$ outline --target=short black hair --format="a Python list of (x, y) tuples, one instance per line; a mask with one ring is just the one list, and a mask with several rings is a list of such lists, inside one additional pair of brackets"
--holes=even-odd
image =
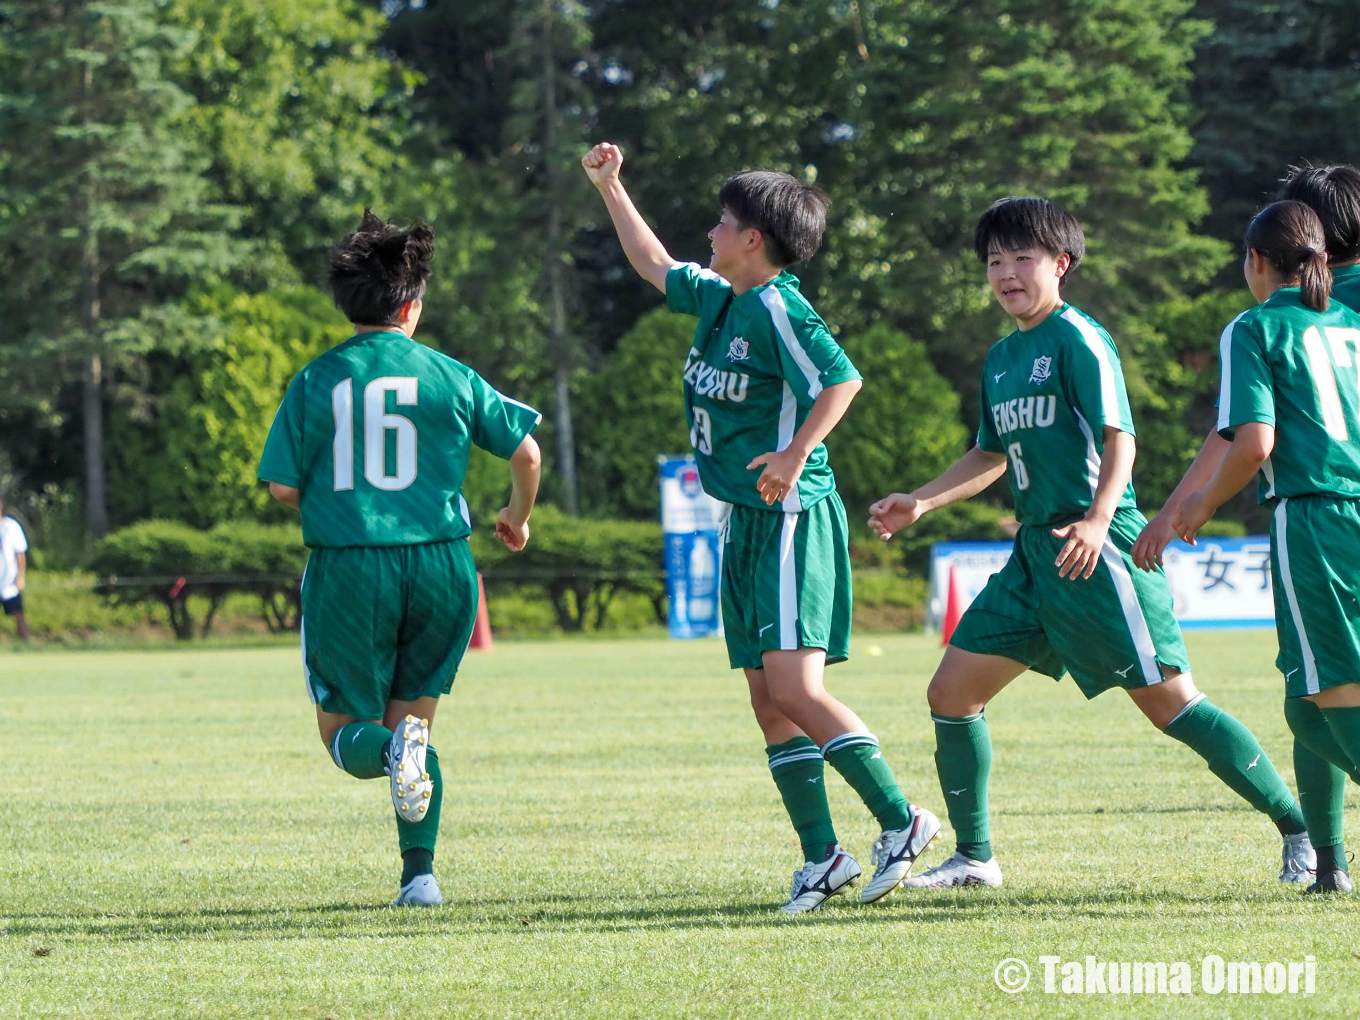
[(1312, 208), (1322, 222), (1329, 257), (1332, 264), (1353, 262), (1360, 258), (1360, 169), (1348, 164), (1313, 165), (1306, 162), (1289, 168), (1276, 198), (1300, 201)]
[(817, 252), (825, 232), (829, 196), (818, 188), (803, 183), (787, 173), (769, 170), (749, 170), (732, 175), (719, 190), (719, 205), (731, 212), (743, 229), (758, 229), (762, 235), (765, 254), (771, 263), (781, 268), (808, 260)]
[(982, 214), (975, 231), (974, 246), (977, 259), (985, 266), (992, 250), (1013, 251), (1029, 248), (1036, 248), (1046, 251), (1055, 258), (1062, 253), (1068, 254), (1071, 263), (1063, 278), (1064, 283), (1078, 267), (1085, 255), (1086, 243), (1080, 224), (1073, 215), (1049, 200), (1029, 197), (1008, 197), (996, 201)]
[(407, 229), (383, 221), (367, 209), (358, 230), (345, 238), (331, 250), (329, 258), (329, 283), (335, 305), (355, 324), (395, 325), (397, 314), (404, 305), (422, 297), (432, 270), (431, 261), (434, 243), (434, 229), (421, 219)]

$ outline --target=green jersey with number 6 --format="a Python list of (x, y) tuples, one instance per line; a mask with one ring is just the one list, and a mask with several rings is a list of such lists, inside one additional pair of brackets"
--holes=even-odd
[(742, 505), (797, 514), (833, 493), (836, 485), (824, 445), (819, 444), (811, 454), (795, 488), (783, 501), (767, 506), (755, 486), (761, 469), (748, 470), (747, 464), (760, 455), (785, 449), (805, 420), (817, 396), (829, 386), (861, 377), (799, 289), (799, 280), (786, 270), (767, 284), (734, 296), (730, 284), (717, 274), (691, 263), (674, 266), (665, 279), (669, 309), (700, 318), (684, 371), (684, 400), (700, 475), (705, 491), (716, 499)]
[[(1103, 427), (1135, 434), (1117, 348), (1107, 332), (1094, 320), (1076, 308), (1065, 304), (1032, 329), (1015, 331), (992, 346), (985, 361), (981, 390), (981, 415), (976, 444), (984, 450), (1006, 455), (1017, 518), (1022, 525), (1057, 526), (1083, 517), (1094, 499), (1103, 453)], [(1137, 509), (1131, 481), (1121, 496), (1118, 508)]]
[(471, 517), (461, 491), (472, 443), (507, 460), (542, 419), (537, 410), (502, 395), (468, 367), (394, 330), (359, 334), (310, 362), (293, 380), (271, 426), (258, 473), (260, 479), (299, 488), (304, 542), (311, 547), (366, 547), (412, 545), (460, 539), (471, 533)]
[(1276, 445), (1261, 470), (1259, 494), (1262, 503), (1274, 498), (1327, 494), (1349, 498), (1360, 498), (1360, 314), (1335, 299), (1324, 312), (1313, 311), (1304, 304), (1298, 287), (1286, 287), (1234, 319), (1223, 332), (1220, 343), (1222, 371), (1218, 431), (1230, 440), (1237, 426), (1254, 421), (1273, 426)]

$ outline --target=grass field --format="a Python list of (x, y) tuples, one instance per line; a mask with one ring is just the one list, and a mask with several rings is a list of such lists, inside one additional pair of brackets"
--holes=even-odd
[[(447, 785), (437, 868), (449, 906), (432, 912), (390, 910), (399, 865), (385, 782), (360, 783), (339, 773), (321, 748), (292, 649), (0, 655), (0, 792), (0, 1017), (400, 1018), (923, 1017), (1353, 1017), (1360, 1013), (1360, 899), (1319, 901), (1277, 884), (1278, 840), (1271, 825), (1234, 799), (1186, 748), (1156, 733), (1121, 694), (1085, 703), (1073, 686), (1027, 674), (988, 711), (994, 743), (993, 842), (1007, 878), (1003, 889), (902, 893), (879, 907), (841, 901), (800, 920), (777, 915), (800, 855), (770, 779), (739, 675), (728, 673), (719, 643), (613, 642), (503, 643), (494, 654), (473, 654), (434, 725)], [(861, 639), (855, 660), (831, 671), (832, 685), (876, 730), (908, 796), (943, 813), (923, 692), (939, 652), (926, 638)], [(1199, 686), (1254, 729), (1285, 776), (1293, 779), (1270, 633), (1190, 636)], [(1045, 995), (1039, 956), (1191, 963), (1193, 995)], [(1209, 995), (1198, 989), (1201, 957), (1262, 962), (1317, 959), (1314, 995)], [(827, 774), (841, 838), (866, 867), (875, 825), (847, 787)], [(994, 985), (993, 969), (1005, 957), (1025, 959), (1035, 976), (1028, 992), (1006, 996)], [(1350, 842), (1360, 846), (1360, 790), (1348, 795)], [(953, 846), (944, 838), (926, 854), (932, 866)]]

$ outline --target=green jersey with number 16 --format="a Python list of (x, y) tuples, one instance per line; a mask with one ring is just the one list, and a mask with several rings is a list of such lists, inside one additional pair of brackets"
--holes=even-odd
[(684, 371), (684, 401), (704, 491), (717, 499), (735, 504), (792, 513), (811, 507), (834, 491), (835, 483), (824, 444), (814, 448), (794, 489), (782, 501), (767, 506), (755, 486), (761, 470), (746, 467), (756, 456), (786, 449), (822, 390), (861, 376), (800, 292), (797, 278), (785, 270), (767, 284), (734, 296), (730, 284), (717, 274), (691, 263), (674, 266), (666, 278), (667, 304), (672, 311), (698, 316), (699, 321)]
[(271, 427), (258, 472), (260, 479), (300, 488), (303, 540), (309, 547), (368, 547), (424, 544), (467, 537), (472, 520), (461, 491), (472, 443), (507, 460), (542, 419), (536, 410), (500, 394), (472, 369), (394, 330), (359, 334), (310, 362), (292, 381)]
[(1261, 470), (1259, 497), (1262, 502), (1275, 498), (1327, 494), (1350, 498), (1360, 498), (1360, 313), (1333, 299), (1324, 313), (1304, 306), (1298, 287), (1286, 287), (1234, 319), (1222, 333), (1220, 344), (1222, 378), (1217, 429), (1230, 440), (1239, 425), (1258, 421), (1275, 429), (1275, 447)]
[[(1030, 330), (1017, 330), (993, 345), (985, 361), (981, 390), (981, 415), (976, 444), (982, 449), (1008, 456), (1008, 473), (1019, 523), (1034, 526), (1059, 526), (1082, 518), (1093, 502), (1101, 466), (1104, 426), (1135, 434), (1117, 349), (1109, 335), (1096, 321), (1074, 307), (1065, 304)], [(1137, 509), (1131, 480), (1121, 497), (1117, 508)]]

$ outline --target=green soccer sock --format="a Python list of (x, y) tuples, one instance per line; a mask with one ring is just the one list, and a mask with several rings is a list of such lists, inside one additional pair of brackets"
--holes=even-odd
[(433, 873), (433, 851), (422, 847), (414, 847), (402, 852), (403, 870), (400, 882), (401, 886), (405, 886), (416, 877)]
[(1336, 742), (1349, 759), (1352, 766), (1348, 771), (1354, 777), (1360, 774), (1360, 707), (1343, 707), (1339, 708), (1322, 708), (1321, 711)]
[(780, 744), (768, 746), (766, 750), (770, 770), (791, 821), (799, 837), (805, 860), (819, 863), (827, 859), (837, 843), (825, 788), (823, 758), (815, 743), (809, 737), (801, 736)]
[(1298, 741), (1317, 756), (1340, 769), (1360, 784), (1360, 767), (1339, 743), (1330, 726), (1323, 709), (1304, 697), (1286, 698), (1284, 712), (1288, 726)]
[(1343, 840), (1345, 774), (1338, 768), (1311, 750), (1296, 735), (1293, 754), (1295, 774), (1301, 806), (1310, 841), (1320, 855), (1324, 847), (1339, 845)]
[(877, 739), (873, 734), (862, 732), (851, 732), (833, 738), (822, 747), (822, 755), (841, 775), (860, 797), (884, 830), (897, 830), (910, 827), (912, 816), (910, 807), (882, 753)]
[(937, 743), (935, 760), (949, 820), (955, 832), (958, 853), (970, 859), (983, 863), (992, 859), (988, 810), (988, 790), (992, 753), (989, 731), (982, 713), (956, 718), (932, 715)]
[(416, 848), (426, 850), (432, 856), (436, 846), (442, 798), (442, 776), (437, 753), (433, 747), (426, 745), (426, 771), (429, 775), (433, 788), (426, 812), (419, 822), (409, 822), (396, 815), (400, 849), (404, 855), (409, 851)]
[(1235, 792), (1259, 811), (1271, 818), (1285, 835), (1307, 831), (1299, 805), (1252, 733), (1236, 719), (1202, 696), (1184, 709), (1164, 730), (1167, 735), (1187, 745), (1205, 760), (1210, 770)]
[(1330, 870), (1325, 862), (1343, 842), (1344, 797), (1346, 772), (1355, 768), (1336, 741), (1320, 708), (1305, 698), (1293, 697), (1285, 700), (1285, 718), (1294, 737), (1294, 766), (1300, 801), (1310, 839), (1319, 855), (1318, 870)]
[(341, 727), (335, 734), (331, 743), (331, 756), (336, 765), (354, 777), (362, 779), (371, 779), (386, 775), (387, 753), (393, 735), (391, 731), (376, 722), (354, 722)]

